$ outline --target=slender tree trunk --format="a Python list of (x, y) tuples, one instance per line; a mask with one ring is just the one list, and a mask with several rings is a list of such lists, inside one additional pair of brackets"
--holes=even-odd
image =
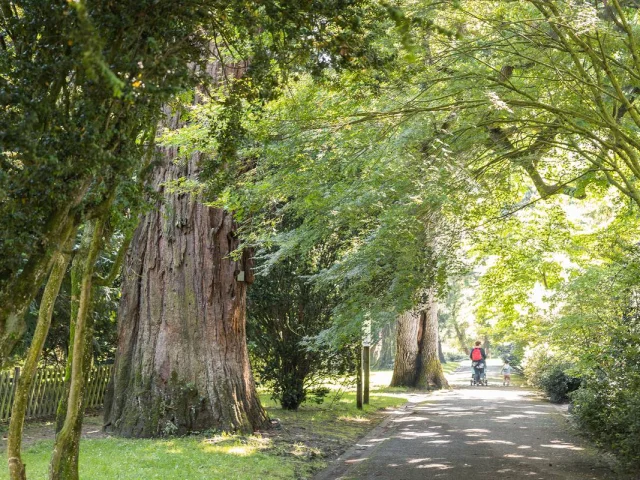
[(438, 355), (441, 363), (447, 363), (447, 361), (443, 352), (441, 339), (439, 337), (438, 342)]
[(377, 344), (372, 349), (372, 368), (377, 369), (383, 369), (392, 368), (394, 361), (396, 346), (396, 328), (397, 322), (394, 322), (387, 325), (381, 330)]
[(438, 320), (437, 315), (438, 305), (432, 288), (428, 296), (428, 305), (421, 313), (420, 317), (421, 323), (421, 332), (418, 339), (420, 353), (418, 358), (416, 386), (423, 388), (441, 388), (448, 387), (448, 383), (445, 377), (439, 357), (438, 352), (438, 343), (439, 339), (438, 330)]
[(357, 409), (362, 410), (363, 408), (363, 389), (362, 366), (362, 346), (358, 350), (358, 354), (356, 364), (356, 403)]
[(362, 347), (362, 359), (363, 381), (363, 404), (369, 404), (370, 388), (370, 347), (371, 346), (367, 345)]
[(418, 343), (419, 323), (420, 313), (415, 311), (408, 311), (398, 317), (396, 328), (396, 351), (393, 374), (390, 386), (394, 387), (399, 386), (414, 387), (416, 379), (417, 359), (419, 354)]
[(80, 297), (73, 335), (73, 341), (70, 351), (71, 374), (69, 384), (66, 413), (62, 427), (57, 435), (51, 460), (49, 474), (51, 480), (77, 480), (79, 476), (78, 471), (79, 445), (82, 422), (82, 417), (84, 413), (84, 390), (86, 383), (87, 371), (91, 365), (91, 355), (87, 355), (87, 349), (91, 348), (92, 336), (92, 330), (90, 310), (96, 259), (101, 249), (104, 224), (103, 219), (96, 219), (94, 225), (89, 224), (85, 226), (84, 238), (90, 241), (83, 263), (80, 286)]
[(223, 210), (207, 207), (191, 195), (167, 191), (164, 186), (169, 182), (183, 178), (196, 178), (198, 169), (197, 154), (189, 162), (174, 163), (177, 151), (168, 148), (165, 152), (166, 163), (155, 172), (154, 185), (164, 196), (164, 201), (143, 218), (133, 237), (125, 266), (118, 320), (119, 337), (113, 374), (105, 402), (105, 425), (108, 431), (127, 437), (151, 437), (212, 429), (249, 432), (264, 425), (267, 417), (259, 402), (249, 364), (245, 327), (247, 284), (252, 281), (250, 257), (246, 252), (240, 259), (231, 255), (239, 245), (232, 216)]
[[(59, 252), (54, 255), (52, 269), (42, 296), (36, 328), (33, 337), (17, 386), (11, 413), (7, 450), (10, 476), (11, 480), (26, 480), (26, 469), (21, 457), (21, 446), (23, 427), (28, 401), (29, 394), (37, 368), (38, 361), (48, 334), (55, 303), (69, 262), (70, 255), (63, 252)], [(70, 251), (71, 245), (66, 245)]]
[(491, 344), (490, 339), (488, 335), (485, 335), (483, 339), (483, 347), (484, 347), (487, 358), (490, 358), (491, 356), (490, 349), (491, 351)]
[(461, 326), (453, 316), (452, 316), (451, 320), (454, 328), (455, 333), (461, 348), (467, 356), (470, 354), (469, 342), (465, 333)]
[[(56, 415), (56, 434), (58, 434), (63, 427), (66, 417), (71, 379), (74, 341), (80, 301), (82, 285), (82, 277), (92, 236), (93, 229), (87, 224), (84, 230), (79, 249), (74, 258), (70, 271), (70, 291), (71, 295), (70, 300), (69, 335), (69, 348), (67, 353), (65, 369), (65, 391), (58, 405)], [(90, 350), (89, 345), (85, 345), (85, 350)]]
[(2, 278), (0, 293), (0, 366), (1, 368), (26, 330), (25, 315), (28, 308), (52, 266), (54, 256), (67, 241), (72, 233), (76, 231), (77, 225), (76, 220), (69, 212), (81, 202), (91, 182), (87, 181), (79, 185), (69, 203), (56, 212), (48, 221), (43, 231), (47, 235), (31, 254), (29, 259), (22, 269), (7, 279)]

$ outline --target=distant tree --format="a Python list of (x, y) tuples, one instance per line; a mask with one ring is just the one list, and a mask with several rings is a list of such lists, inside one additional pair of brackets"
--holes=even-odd
[(398, 318), (397, 329), (397, 342), (393, 376), (390, 386), (398, 386), (428, 388), (440, 388), (447, 387), (448, 383), (443, 372), (439, 357), (438, 338), (437, 302), (434, 294), (431, 290), (427, 295), (426, 305), (405, 313)]

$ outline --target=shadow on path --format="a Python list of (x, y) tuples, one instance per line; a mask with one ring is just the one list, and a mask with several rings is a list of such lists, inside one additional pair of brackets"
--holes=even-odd
[(500, 366), (494, 362), (489, 362), (489, 387), (469, 387), (470, 370), (468, 366), (461, 367), (449, 377), (453, 390), (434, 393), (427, 402), (412, 406), (404, 412), (397, 412), (340, 459), (337, 464), (316, 476), (317, 480), (336, 479), (381, 479), (408, 480), (429, 478), (462, 480), (509, 479), (617, 479), (625, 478), (614, 473), (593, 448), (573, 434), (561, 409), (536, 396), (534, 392), (516, 387), (503, 387), (499, 374)]

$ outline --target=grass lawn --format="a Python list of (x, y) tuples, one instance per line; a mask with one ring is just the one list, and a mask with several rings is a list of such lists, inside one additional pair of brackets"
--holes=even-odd
[[(355, 407), (355, 393), (349, 390), (337, 396), (335, 391), (328, 395), (323, 404), (305, 404), (297, 411), (284, 411), (264, 393), (261, 399), (271, 418), (281, 421), (278, 428), (247, 436), (237, 435), (206, 435), (164, 439), (125, 439), (112, 437), (83, 439), (81, 444), (80, 477), (84, 480), (138, 480), (145, 479), (214, 480), (307, 479), (383, 419), (385, 415), (384, 409), (398, 407), (407, 402), (407, 389), (387, 387), (391, 378), (391, 371), (372, 372), (370, 403), (360, 411)], [(53, 440), (40, 440), (25, 449), (23, 458), (27, 466), (28, 479), (46, 479), (48, 464), (53, 444)], [(9, 479), (6, 468), (0, 468), (0, 480)], [(444, 368), (451, 369), (458, 364), (447, 364)]]
[[(279, 428), (248, 436), (234, 435), (207, 435), (165, 439), (125, 439), (112, 437), (83, 439), (81, 444), (80, 475), (83, 480), (109, 480), (174, 479), (187, 480), (218, 479), (222, 480), (297, 479), (311, 478), (312, 473), (325, 466), (328, 460), (345, 449), (380, 421), (386, 415), (380, 409), (398, 407), (406, 402), (406, 396), (399, 394), (379, 394), (374, 391), (380, 386), (373, 382), (370, 403), (361, 411), (355, 408), (355, 392), (344, 392), (339, 396), (331, 393), (322, 405), (305, 404), (296, 412), (283, 411), (265, 394), (261, 398), (271, 418), (281, 420)], [(47, 479), (47, 470), (53, 444), (53, 440), (40, 440), (25, 449), (23, 457), (30, 480)], [(0, 480), (9, 479), (6, 468), (0, 468)]]

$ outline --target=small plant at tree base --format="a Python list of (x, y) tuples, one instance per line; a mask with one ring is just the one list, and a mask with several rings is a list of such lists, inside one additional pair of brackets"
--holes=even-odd
[(318, 347), (312, 339), (331, 326), (331, 314), (339, 296), (335, 289), (313, 285), (308, 280), (318, 262), (323, 261), (322, 257), (334, 254), (320, 248), (305, 257), (285, 260), (271, 267), (267, 275), (258, 276), (248, 294), (248, 338), (253, 368), (262, 384), (268, 388), (272, 396), (286, 410), (296, 410), (310, 395), (319, 404), (325, 395), (322, 383), (330, 378), (344, 375), (354, 371), (354, 344), (339, 348), (324, 343)]

